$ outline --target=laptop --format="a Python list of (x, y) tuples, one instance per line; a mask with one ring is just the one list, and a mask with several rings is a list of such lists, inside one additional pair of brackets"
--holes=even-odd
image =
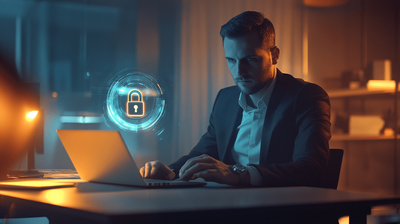
[(130, 154), (122, 137), (118, 131), (88, 130), (57, 130), (60, 139), (81, 179), (86, 181), (100, 183), (135, 186), (142, 187), (193, 187), (206, 185), (206, 182), (202, 181), (165, 180), (156, 180), (144, 179), (140, 174), (138, 167)]

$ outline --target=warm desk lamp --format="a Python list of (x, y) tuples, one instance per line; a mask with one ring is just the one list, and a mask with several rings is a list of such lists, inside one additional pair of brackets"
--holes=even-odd
[[(27, 148), (35, 142), (33, 137), (38, 133), (37, 118), (41, 117), (39, 104), (33, 99), (39, 96), (33, 97), (36, 93), (29, 91), (25, 84), (19, 78), (16, 71), (4, 61), (0, 59), (0, 179), (4, 179), (7, 178), (7, 172), (15, 166), (27, 152)], [(27, 114), (34, 110), (38, 111), (38, 113), (34, 119), (27, 118)], [(28, 116), (33, 118), (33, 112)]]
[(27, 85), (31, 98), (33, 108), (35, 108), (34, 110), (30, 111), (26, 114), (26, 118), (31, 121), (35, 123), (35, 131), (33, 134), (33, 139), (28, 146), (27, 151), (27, 165), (28, 173), (34, 173), (33, 169), (35, 169), (35, 153), (39, 153), (42, 154), (44, 150), (44, 132), (43, 134), (44, 128), (44, 121), (43, 110), (40, 109), (40, 83), (29, 83)]
[(28, 120), (33, 120), (36, 116), (38, 112), (37, 110), (33, 110), (35, 111), (28, 112), (26, 116)]

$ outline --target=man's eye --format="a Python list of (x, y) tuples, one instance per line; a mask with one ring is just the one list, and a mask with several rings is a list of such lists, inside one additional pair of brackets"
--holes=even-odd
[(228, 63), (234, 63), (236, 61), (233, 59), (229, 58), (227, 59)]
[(248, 57), (250, 58), (247, 58), (247, 61), (253, 62), (257, 61), (257, 58), (252, 57)]

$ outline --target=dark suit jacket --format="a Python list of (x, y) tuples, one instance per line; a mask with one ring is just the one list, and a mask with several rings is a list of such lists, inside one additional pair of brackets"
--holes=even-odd
[[(262, 133), (259, 165), (254, 165), (262, 175), (262, 186), (319, 186), (321, 177), (325, 171), (329, 155), (329, 147), (328, 142), (331, 136), (330, 131), (330, 104), (328, 95), (322, 88), (315, 84), (305, 82), (287, 74), (283, 74), (278, 69), (275, 86), (268, 107)], [(188, 155), (184, 156), (170, 166), (178, 176), (179, 170), (189, 158), (205, 154), (231, 165), (235, 164), (231, 153), (238, 132), (237, 128), (241, 122), (243, 111), (238, 102), (240, 92), (237, 86), (233, 86), (221, 90), (217, 95), (211, 115), (208, 129), (199, 142)]]

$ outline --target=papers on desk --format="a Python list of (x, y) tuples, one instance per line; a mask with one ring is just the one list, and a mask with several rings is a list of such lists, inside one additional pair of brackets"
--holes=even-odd
[(0, 182), (0, 189), (25, 189), (36, 190), (75, 186), (75, 182), (79, 181), (80, 177), (76, 171), (69, 169), (43, 169), (39, 170), (15, 171), (10, 171), (8, 175), (9, 180), (3, 181)]
[(9, 171), (8, 176), (8, 178), (12, 179), (13, 178), (19, 179), (32, 178), (53, 179), (80, 179), (80, 177), (78, 173), (74, 170), (68, 169), (39, 169), (37, 170), (32, 170), (18, 171), (20, 170)]
[(0, 189), (13, 189), (18, 190), (16, 189), (25, 190), (38, 190), (55, 188), (66, 187), (72, 187), (76, 185), (75, 183), (67, 182), (48, 181), (41, 179), (43, 180), (39, 180), (35, 179), (37, 180), (22, 180), (14, 181), (16, 180), (8, 181), (4, 181), (0, 182)]
[(67, 169), (49, 169), (47, 170), (38, 170), (38, 171), (44, 179), (80, 179), (80, 178), (79, 174), (75, 171)]

